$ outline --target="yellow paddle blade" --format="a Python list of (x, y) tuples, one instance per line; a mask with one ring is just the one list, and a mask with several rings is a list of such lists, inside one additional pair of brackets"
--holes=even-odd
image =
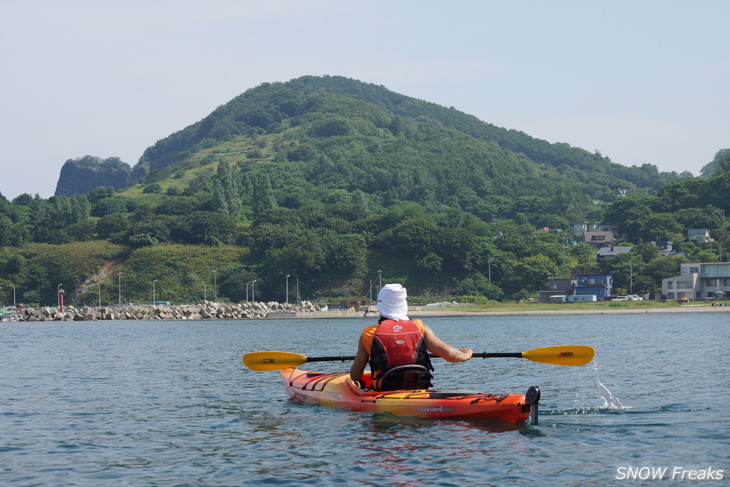
[(294, 353), (274, 351), (262, 351), (256, 352), (248, 353), (243, 356), (243, 361), (246, 366), (257, 371), (266, 371), (283, 369), (289, 367), (296, 367), (302, 365), (307, 362), (307, 357), (303, 355)]
[(590, 362), (593, 358), (595, 354), (595, 350), (591, 346), (577, 345), (565, 345), (561, 346), (555, 346), (533, 349), (522, 353), (522, 357), (529, 360), (539, 362), (559, 365), (576, 366), (584, 365)]

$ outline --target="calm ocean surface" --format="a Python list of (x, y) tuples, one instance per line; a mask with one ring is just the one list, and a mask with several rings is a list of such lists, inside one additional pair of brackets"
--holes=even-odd
[[(242, 366), (241, 355), (254, 350), (280, 350), (315, 355), (354, 354), (360, 329), (371, 323), (371, 319), (210, 321), (186, 322), (5, 323), (0, 325), (0, 486), (166, 486), (313, 485), (398, 486), (528, 485), (555, 486), (626, 485), (730, 485), (730, 313), (679, 314), (439, 318), (424, 319), (446, 342), (488, 352), (517, 352), (550, 345), (583, 344), (596, 347), (596, 361), (584, 367), (565, 367), (514, 359), (477, 359), (461, 364), (436, 363), (436, 386), (496, 392), (524, 392), (533, 383), (542, 389), (540, 426), (509, 428), (480, 422), (411, 420), (298, 404), (289, 401), (276, 372), (254, 372)], [(681, 479), (677, 469), (695, 470), (695, 478), (722, 475), (722, 480), (691, 480), (689, 472)], [(350, 364), (317, 363), (319, 371), (345, 370)], [(645, 478), (652, 468), (663, 480), (629, 480), (632, 474)]]

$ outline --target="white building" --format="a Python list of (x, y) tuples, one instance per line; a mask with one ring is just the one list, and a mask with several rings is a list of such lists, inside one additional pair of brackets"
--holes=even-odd
[(609, 224), (605, 224), (589, 222), (581, 222), (577, 223), (573, 223), (573, 230), (574, 236), (581, 238), (583, 237), (585, 232), (617, 232), (618, 225)]
[(715, 241), (710, 237), (710, 233), (708, 229), (689, 229), (687, 232), (688, 240), (692, 242), (707, 243)]
[(662, 297), (669, 300), (703, 300), (707, 298), (722, 297), (730, 295), (730, 263), (724, 262), (717, 263), (692, 263), (680, 265), (680, 275), (662, 280)]

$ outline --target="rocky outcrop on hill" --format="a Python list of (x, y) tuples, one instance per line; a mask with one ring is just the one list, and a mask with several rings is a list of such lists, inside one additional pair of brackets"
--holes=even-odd
[(69, 160), (63, 165), (54, 195), (70, 196), (76, 194), (85, 194), (100, 186), (111, 186), (118, 190), (127, 187), (132, 180), (132, 172), (130, 166), (117, 158), (110, 158), (103, 160), (97, 157), (87, 156), (79, 159)]
[(251, 302), (232, 304), (205, 301), (199, 304), (183, 305), (130, 305), (119, 307), (85, 308), (66, 310), (62, 313), (56, 308), (46, 307), (37, 309), (29, 308), (23, 309), (22, 313), (3, 319), (3, 321), (86, 321), (109, 320), (173, 320), (230, 319), (260, 319), (275, 315), (279, 317), (294, 316), (298, 313), (320, 311), (319, 307), (307, 301), (296, 304), (284, 304), (276, 302)]

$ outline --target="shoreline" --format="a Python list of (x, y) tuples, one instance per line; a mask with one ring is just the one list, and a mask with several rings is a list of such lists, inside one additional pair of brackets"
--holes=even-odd
[(557, 310), (493, 311), (459, 312), (444, 311), (442, 312), (413, 312), (413, 316), (515, 316), (550, 315), (585, 315), (608, 314), (656, 314), (687, 313), (704, 312), (717, 313), (730, 312), (730, 307), (684, 307), (680, 308), (638, 308), (616, 309), (602, 309), (590, 310), (586, 309), (576, 310)]
[[(155, 306), (145, 305), (129, 306), (122, 309), (108, 308), (95, 309), (87, 308), (63, 313), (48, 307), (38, 310), (28, 309), (21, 315), (2, 317), (2, 322), (66, 321), (165, 320), (179, 320), (204, 321), (211, 320), (284, 319), (377, 319), (378, 313), (372, 307), (367, 310), (322, 310), (308, 302), (303, 302), (299, 305), (273, 303), (248, 303), (233, 305), (222, 303), (205, 302), (198, 305), (179, 305)], [(472, 311), (461, 310), (457, 307), (444, 307), (425, 310), (416, 306), (409, 309), (408, 316), (412, 318), (437, 317), (508, 316), (590, 315), (704, 313), (730, 313), (730, 306), (685, 305), (680, 307), (593, 309), (514, 310)]]
[[(409, 310), (408, 314), (409, 318), (434, 317), (458, 317), (481, 316), (529, 316), (552, 315), (589, 315), (612, 314), (659, 314), (682, 313), (730, 313), (730, 306), (685, 306), (684, 307), (607, 309), (549, 310), (478, 311), (435, 310)], [(332, 319), (337, 318), (373, 318), (377, 316), (377, 312), (371, 311), (366, 314), (362, 311), (310, 311), (306, 312), (272, 313), (267, 319), (316, 318)]]

